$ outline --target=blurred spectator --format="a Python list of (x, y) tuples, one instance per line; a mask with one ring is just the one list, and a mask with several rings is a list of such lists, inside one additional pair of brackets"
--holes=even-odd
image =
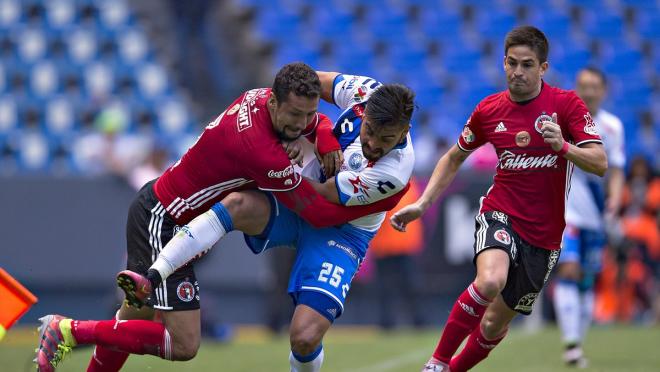
[(601, 322), (623, 321), (628, 322), (642, 317), (660, 323), (660, 296), (658, 280), (660, 276), (660, 178), (654, 174), (648, 161), (640, 156), (632, 160), (629, 176), (623, 197), (624, 210), (623, 217), (623, 229), (627, 242), (620, 250), (608, 250), (604, 264), (604, 271), (597, 290), (596, 319)]
[(87, 133), (82, 134), (73, 144), (73, 159), (77, 168), (84, 173), (90, 175), (98, 175), (111, 173), (125, 175), (138, 165), (144, 162), (152, 151), (152, 139), (147, 136), (138, 134), (131, 134), (126, 131), (129, 125), (128, 114), (125, 107), (120, 102), (113, 102), (101, 110), (94, 120), (93, 128)]
[(421, 220), (417, 220), (408, 224), (405, 235), (397, 231), (389, 225), (389, 219), (394, 211), (417, 200), (421, 194), (420, 186), (411, 178), (410, 188), (406, 195), (402, 198), (397, 207), (387, 213), (386, 220), (372, 241), (368, 252), (375, 261), (376, 271), (376, 284), (380, 307), (380, 315), (379, 324), (384, 329), (392, 329), (396, 322), (394, 309), (398, 299), (402, 299), (415, 327), (420, 327), (426, 325), (422, 314), (418, 293), (419, 287), (415, 259), (415, 255), (421, 251), (424, 245), (424, 232)]

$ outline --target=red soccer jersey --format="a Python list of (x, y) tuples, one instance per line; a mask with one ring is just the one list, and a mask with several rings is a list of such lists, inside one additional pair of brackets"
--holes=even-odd
[(543, 83), (540, 95), (524, 104), (511, 101), (508, 90), (489, 96), (479, 103), (468, 120), (458, 141), (458, 146), (465, 151), (472, 151), (489, 141), (494, 145), (499, 159), (493, 184), (481, 201), (481, 213), (489, 211), (500, 211), (509, 215), (514, 230), (526, 241), (535, 246), (552, 250), (560, 248), (561, 238), (565, 223), (564, 218), (565, 200), (568, 193), (573, 165), (563, 157), (554, 152), (549, 144), (544, 143), (540, 130), (542, 121), (550, 120), (553, 113), (557, 114), (564, 139), (578, 146), (590, 142), (601, 142), (592, 119), (582, 100), (572, 91), (562, 90)]
[[(269, 191), (285, 191), (293, 189), (300, 184), (301, 178), (295, 171), (276, 134), (266, 105), (271, 89), (264, 88), (247, 91), (231, 104), (228, 109), (207, 126), (194, 145), (155, 182), (154, 190), (160, 202), (170, 215), (180, 224), (185, 224), (198, 215), (204, 212), (231, 192), (240, 190), (257, 188)], [(302, 135), (309, 134), (321, 120), (327, 120), (324, 115), (318, 113)]]

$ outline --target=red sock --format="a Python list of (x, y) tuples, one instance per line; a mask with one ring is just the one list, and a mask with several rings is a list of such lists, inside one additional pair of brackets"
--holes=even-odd
[(450, 363), (450, 370), (453, 372), (462, 372), (467, 371), (486, 358), (493, 348), (495, 348), (506, 335), (506, 331), (500, 336), (493, 340), (488, 340), (484, 337), (480, 327), (477, 327), (470, 335), (466, 344), (466, 345), (459, 355), (452, 359)]
[(465, 338), (479, 325), (487, 307), (491, 301), (487, 299), (478, 292), (473, 282), (459, 297), (455, 303), (451, 311), (439, 342), (433, 354), (434, 358), (444, 363), (448, 364), (451, 358)]
[(158, 356), (164, 359), (172, 359), (172, 348), (170, 336), (163, 324), (151, 321), (141, 320), (115, 320), (93, 321), (82, 321), (74, 320), (72, 323), (72, 334), (78, 344), (96, 344), (107, 348), (111, 350), (120, 351), (133, 354), (149, 354)]
[(87, 368), (87, 372), (116, 372), (120, 370), (129, 356), (129, 353), (113, 350), (96, 344), (93, 355)]

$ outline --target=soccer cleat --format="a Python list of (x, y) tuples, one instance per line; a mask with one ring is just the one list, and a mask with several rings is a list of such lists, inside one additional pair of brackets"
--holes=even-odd
[(117, 285), (125, 292), (125, 300), (128, 305), (139, 309), (146, 304), (149, 300), (153, 291), (151, 283), (146, 277), (130, 270), (124, 270), (117, 274)]
[(449, 366), (442, 363), (437, 364), (428, 362), (430, 363), (425, 364), (421, 372), (450, 372)]
[(575, 367), (581, 369), (588, 368), (588, 359), (584, 358), (583, 350), (578, 346), (568, 349), (564, 352), (563, 359), (567, 366), (571, 367)]
[(76, 346), (76, 342), (71, 333), (71, 319), (58, 315), (47, 315), (39, 319), (42, 325), (38, 328), (40, 335), (40, 342), (39, 347), (36, 351), (36, 357), (33, 361), (37, 364), (37, 371), (42, 372), (53, 372), (66, 355), (71, 352), (72, 348)]

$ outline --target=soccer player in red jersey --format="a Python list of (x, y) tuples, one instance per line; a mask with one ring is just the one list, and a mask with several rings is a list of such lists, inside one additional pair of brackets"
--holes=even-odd
[[(589, 111), (575, 93), (553, 87), (542, 81), (548, 66), (548, 42), (544, 34), (533, 26), (516, 27), (507, 34), (504, 45), (504, 68), (509, 89), (487, 97), (478, 104), (465, 126), (457, 144), (441, 157), (423, 194), (417, 201), (395, 213), (391, 219), (392, 226), (404, 232), (406, 224), (422, 215), (452, 181), (459, 167), (473, 150), (490, 141), (500, 157), (493, 184), (481, 201), (480, 214), (476, 216), (475, 251), (476, 278), (454, 303), (439, 343), (423, 371), (466, 371), (481, 361), (505, 336), (510, 322), (518, 313), (529, 315), (533, 304), (559, 257), (561, 239), (564, 226), (564, 207), (573, 163), (587, 172), (602, 176), (607, 168), (607, 159)], [(453, 355), (467, 336), (466, 346), (457, 356)]]
[[(277, 73), (272, 89), (254, 89), (243, 94), (206, 128), (195, 144), (159, 178), (146, 184), (139, 193), (129, 209), (127, 228), (128, 269), (145, 274), (162, 249), (177, 231), (177, 227), (184, 225), (232, 192), (255, 188), (272, 192), (279, 201), (315, 227), (332, 226), (374, 213), (391, 209), (399, 202), (402, 192), (370, 205), (347, 207), (329, 202), (314, 190), (315, 186), (296, 173), (282, 142), (295, 140), (302, 135), (313, 136), (326, 171), (334, 172), (343, 161), (339, 144), (332, 133), (332, 124), (326, 116), (316, 113), (321, 92), (321, 84), (317, 73), (304, 63), (293, 63), (285, 66)], [(155, 289), (155, 304), (139, 310), (125, 303), (117, 313), (116, 320), (94, 321), (80, 321), (52, 315), (42, 318), (41, 337), (36, 360), (39, 371), (53, 371), (64, 355), (74, 346), (81, 344), (97, 344), (87, 371), (119, 371), (130, 353), (156, 355), (168, 360), (188, 360), (194, 357), (201, 343), (199, 286), (191, 263), (171, 276)], [(163, 322), (152, 321), (157, 315)]]

